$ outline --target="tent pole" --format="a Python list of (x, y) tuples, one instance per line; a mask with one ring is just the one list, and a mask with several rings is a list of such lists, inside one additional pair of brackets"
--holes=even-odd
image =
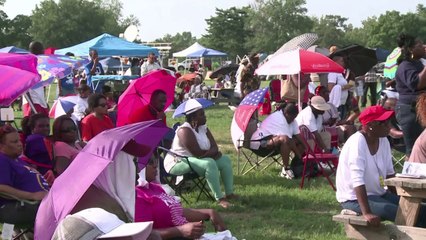
[(299, 113), (302, 109), (301, 100), (300, 85), (300, 71), (298, 74), (298, 103)]

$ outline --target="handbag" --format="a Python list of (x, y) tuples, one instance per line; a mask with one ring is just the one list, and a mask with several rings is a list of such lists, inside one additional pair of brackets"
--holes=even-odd
[[(286, 101), (295, 102), (298, 100), (298, 87), (294, 84), (292, 80), (287, 80), (289, 79), (285, 80), (282, 80), (281, 83), (281, 99)], [(304, 94), (306, 86), (300, 89), (300, 93)], [(301, 100), (303, 97), (303, 95), (301, 95)]]

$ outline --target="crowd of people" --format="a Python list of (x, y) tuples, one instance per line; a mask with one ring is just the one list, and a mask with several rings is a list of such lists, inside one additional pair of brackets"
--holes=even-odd
[[(328, 73), (326, 83), (310, 90), (310, 74), (302, 74), (299, 82), (297, 75), (283, 77), (282, 87), (299, 84), (297, 94), (302, 97), (301, 105), (286, 91), (282, 91), (282, 105), (249, 133), (249, 147), (256, 155), (264, 156), (273, 151), (282, 157), (282, 167), (279, 176), (290, 180), (301, 175), (292, 168), (292, 163), (302, 161), (307, 147), (322, 153), (332, 153), (340, 156), (336, 174), (336, 197), (341, 206), (363, 216), (370, 223), (376, 225), (382, 220), (395, 221), (399, 198), (392, 187), (384, 188), (383, 180), (395, 176), (392, 160), (392, 149), (395, 141), (403, 142), (407, 161), (425, 163), (426, 155), (424, 126), (426, 126), (426, 69), (420, 60), (425, 56), (425, 46), (422, 41), (411, 36), (402, 34), (398, 39), (400, 54), (395, 79), (390, 79), (388, 85), (396, 88), (383, 91), (376, 106), (376, 84), (374, 68), (363, 76), (355, 76), (347, 67), (345, 56), (335, 53), (331, 59), (346, 69), (344, 74)], [(22, 133), (8, 124), (0, 126), (0, 221), (19, 225), (34, 224), (40, 202), (49, 192), (50, 187), (70, 166), (83, 148), (100, 133), (116, 127), (115, 119), (110, 115), (118, 109), (110, 86), (104, 86), (101, 93), (92, 93), (91, 76), (104, 73), (96, 51), (90, 50), (91, 61), (85, 68), (85, 78), (76, 89), (78, 94), (76, 105), (66, 114), (55, 119), (50, 134), (50, 120), (47, 115), (47, 105), (41, 92), (30, 90), (29, 99), (38, 113), (34, 114), (29, 106), (24, 105), (25, 117), (22, 122)], [(210, 220), (216, 231), (227, 231), (225, 222), (217, 212), (211, 209), (184, 208), (177, 198), (168, 194), (158, 181), (159, 167), (162, 163), (166, 172), (175, 175), (183, 175), (192, 169), (199, 175), (205, 177), (208, 186), (219, 206), (230, 209), (239, 197), (235, 194), (232, 164), (230, 157), (222, 154), (208, 126), (204, 107), (195, 105), (184, 110), (185, 121), (174, 129), (170, 129), (161, 144), (172, 152), (165, 155), (164, 159), (153, 153), (144, 169), (137, 169), (145, 172), (144, 177), (134, 189), (136, 199), (133, 217), (121, 211), (110, 211), (122, 220), (140, 222), (153, 221), (152, 239), (198, 238), (205, 233), (204, 221)], [(260, 86), (259, 78), (254, 73), (259, 64), (259, 54), (253, 54), (242, 61), (235, 75), (236, 86), (234, 96), (242, 99)], [(163, 90), (156, 90), (151, 95), (150, 102), (140, 109), (136, 109), (124, 125), (153, 120), (158, 120), (166, 125), (165, 105), (168, 97)], [(194, 85), (181, 87), (188, 90), (184, 98), (190, 101), (197, 97), (207, 97), (197, 94), (202, 93), (203, 69), (194, 75)], [(140, 74), (143, 75), (160, 68), (153, 53), (140, 67)], [(125, 146), (122, 150), (131, 155), (144, 156), (148, 153), (146, 146), (129, 146), (136, 142)], [(303, 124), (314, 135), (315, 141), (306, 146), (298, 130)], [(41, 54), (43, 46), (36, 42), (29, 45), (32, 54)], [(57, 229), (56, 236), (74, 223), (67, 218)], [(117, 203), (111, 203), (115, 207), (109, 208), (100, 201), (90, 207), (109, 209), (121, 208)], [(426, 210), (422, 209), (417, 226), (426, 226)], [(99, 195), (109, 199), (106, 192), (99, 189), (92, 189)], [(224, 87), (222, 75), (214, 87)], [(367, 93), (370, 88), (370, 106), (366, 107)], [(224, 194), (221, 188), (221, 181), (224, 188)]]

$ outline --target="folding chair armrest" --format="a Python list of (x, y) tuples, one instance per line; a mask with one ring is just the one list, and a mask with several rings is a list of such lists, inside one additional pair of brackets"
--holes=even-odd
[(38, 204), (40, 201), (24, 199), (21, 199), (13, 195), (9, 194), (8, 193), (0, 192), (0, 197), (11, 200), (15, 200), (21, 202), (30, 204), (35, 205), (33, 204)]
[(196, 172), (195, 171), (192, 167), (190, 161), (189, 161), (187, 156), (184, 156), (174, 152), (172, 150), (159, 146), (156, 148), (164, 151), (168, 153), (169, 154), (174, 155), (172, 156), (177, 157), (188, 160), (186, 161), (192, 172)]

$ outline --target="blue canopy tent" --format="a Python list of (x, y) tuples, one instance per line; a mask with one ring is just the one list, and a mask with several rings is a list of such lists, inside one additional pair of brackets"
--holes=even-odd
[(186, 49), (183, 50), (179, 52), (173, 53), (173, 57), (180, 57), (191, 58), (210, 57), (225, 57), (228, 55), (227, 54), (216, 50), (207, 48), (196, 42), (192, 45)]
[(8, 47), (1, 48), (0, 51), (2, 53), (13, 53), (22, 54), (26, 54), (30, 53), (30, 52), (24, 49), (19, 48), (14, 46), (6, 46)]
[(55, 53), (64, 55), (68, 52), (70, 52), (77, 56), (89, 56), (89, 50), (96, 50), (100, 57), (118, 56), (137, 57), (145, 57), (152, 52), (158, 56), (158, 49), (139, 44), (134, 43), (111, 35), (106, 33), (85, 42), (66, 48), (56, 50)]

